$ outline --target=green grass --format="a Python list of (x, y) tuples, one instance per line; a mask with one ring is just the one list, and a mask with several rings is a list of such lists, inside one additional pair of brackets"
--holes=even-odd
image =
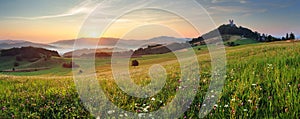
[(259, 43), (258, 41), (251, 39), (240, 39), (233, 42), (236, 44), (244, 45), (248, 44), (252, 44)]
[(252, 44), (261, 43), (253, 39), (247, 38), (242, 38), (241, 36), (237, 36), (233, 35), (234, 36), (230, 35), (225, 36), (228, 37), (230, 37), (229, 40), (228, 40), (224, 42), (225, 46), (228, 42), (234, 42), (236, 44), (243, 45)]
[[(204, 118), (298, 118), (300, 115), (300, 100), (299, 96), (300, 90), (300, 43), (273, 42), (275, 43), (267, 43), (251, 44), (240, 46), (226, 48), (227, 54), (227, 71), (225, 84), (223, 89), (222, 96), (219, 100), (216, 107)], [(5, 118), (11, 118), (12, 116), (18, 118), (93, 118), (91, 114), (85, 109), (79, 98), (72, 78), (68, 77), (69, 73), (61, 73), (60, 68), (54, 69), (48, 71), (32, 72), (29, 77), (28, 74), (2, 74), (0, 77), (0, 106), (2, 109), (0, 112), (0, 117)], [(109, 59), (97, 59), (96, 61), (99, 83), (105, 91), (106, 96), (117, 106), (125, 110), (133, 112), (147, 112), (141, 109), (146, 107), (142, 104), (150, 105), (148, 111), (154, 111), (162, 107), (172, 101), (178, 90), (184, 90), (179, 87), (180, 74), (179, 65), (175, 57), (172, 53), (146, 56), (137, 59), (141, 62), (141, 66), (129, 69), (136, 84), (145, 85), (149, 83), (148, 68), (153, 64), (160, 64), (164, 66), (168, 73), (166, 84), (158, 94), (150, 98), (141, 99), (129, 96), (117, 87), (111, 76), (111, 71), (109, 67)], [(197, 118), (200, 107), (210, 82), (210, 55), (205, 47), (198, 51), (196, 46), (195, 51), (198, 56), (199, 63), (201, 68), (200, 75), (201, 78), (198, 91), (194, 100), (187, 112), (180, 117)], [(1, 66), (6, 66), (2, 62)], [(155, 101), (150, 100), (155, 97)], [(108, 114), (105, 116), (113, 116)], [(48, 74), (52, 75), (44, 76)]]
[[(0, 70), (3, 70), (12, 69), (14, 66), (15, 61), (16, 63), (15, 58), (15, 57), (0, 57)], [(23, 62), (17, 62), (21, 65), (24, 65), (28, 63), (29, 62), (21, 61)]]

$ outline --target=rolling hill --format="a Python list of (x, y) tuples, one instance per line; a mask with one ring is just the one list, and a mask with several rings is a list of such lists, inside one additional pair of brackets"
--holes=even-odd
[(55, 47), (73, 48), (75, 41), (78, 42), (76, 43), (81, 45), (76, 48), (77, 49), (92, 48), (96, 49), (95, 44), (98, 44), (98, 48), (112, 48), (116, 47), (124, 49), (138, 49), (136, 48), (147, 46), (151, 44), (164, 44), (179, 43), (183, 43), (191, 39), (179, 38), (163, 36), (160, 36), (162, 37), (157, 37), (146, 40), (129, 40), (125, 39), (109, 38), (99, 38), (101, 39), (95, 38), (84, 38), (68, 40), (63, 40), (51, 43), (48, 45), (57, 46)]
[(22, 40), (0, 40), (0, 49), (4, 49), (17, 48), (32, 46), (33, 47), (37, 47), (49, 49), (54, 49), (58, 47), (56, 47), (51, 45), (36, 43), (31, 42)]
[[(226, 24), (219, 26), (218, 28), (211, 31), (197, 38), (192, 39), (189, 43), (194, 44), (205, 44), (204, 40), (205, 41), (207, 41), (209, 39), (215, 38), (219, 36), (219, 35), (221, 36), (223, 41), (226, 42), (236, 42), (234, 41), (238, 40), (238, 42), (245, 44), (245, 43), (249, 43), (268, 42), (281, 40), (270, 35), (267, 35), (263, 33), (259, 33), (255, 31), (252, 31), (251, 29), (240, 26), (239, 27), (235, 25), (233, 26), (229, 25), (231, 24), (224, 25)], [(248, 40), (244, 42), (243, 40)]]

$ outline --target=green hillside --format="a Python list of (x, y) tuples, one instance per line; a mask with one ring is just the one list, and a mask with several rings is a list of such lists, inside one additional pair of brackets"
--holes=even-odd
[[(222, 96), (213, 109), (205, 118), (298, 118), (300, 114), (300, 97), (300, 74), (300, 42), (293, 43), (281, 42), (250, 44), (246, 45), (234, 47), (226, 47), (227, 63), (227, 71), (225, 84), (223, 89)], [(5, 118), (9, 118), (13, 117), (18, 118), (24, 117), (29, 118), (93, 118), (91, 114), (84, 108), (82, 103), (79, 98), (73, 79), (69, 76), (61, 76), (59, 68), (55, 69), (36, 72), (41, 74), (48, 73), (52, 73), (50, 77), (40, 76), (10, 76), (15, 74), (13, 73), (8, 75), (0, 74), (0, 107), (2, 107), (2, 111), (0, 111), (0, 117)], [(170, 54), (152, 55), (136, 58), (142, 65), (130, 68), (134, 82), (140, 85), (145, 85), (149, 83), (148, 69), (153, 63), (160, 64), (165, 67), (169, 74), (167, 78), (165, 87), (156, 95), (146, 99), (130, 97), (117, 86), (112, 78), (108, 59), (97, 59), (97, 73), (100, 84), (106, 95), (115, 105), (127, 111), (145, 113), (148, 111), (154, 111), (160, 108), (164, 105), (168, 105), (176, 94), (178, 90), (184, 90), (184, 88), (178, 88), (178, 83), (180, 80), (180, 72), (176, 58), (171, 52)], [(200, 107), (202, 103), (210, 82), (210, 55), (204, 45), (195, 47), (201, 69), (200, 74), (201, 79), (195, 99), (186, 113), (180, 117), (197, 118)], [(134, 107), (144, 105), (150, 105), (147, 111)], [(30, 66), (41, 66), (42, 62), (37, 62)], [(114, 114), (107, 114), (100, 117), (109, 116), (113, 118)], [(100, 110), (104, 110), (108, 107), (103, 106)], [(122, 113), (118, 115), (126, 115)]]

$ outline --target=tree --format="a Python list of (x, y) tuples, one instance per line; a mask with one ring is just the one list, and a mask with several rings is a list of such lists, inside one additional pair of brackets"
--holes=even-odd
[(289, 34), (287, 32), (286, 36), (286, 40), (290, 40)]
[(290, 35), (290, 40), (295, 40), (295, 36), (292, 32)]
[(267, 35), (263, 34), (261, 40), (261, 41), (265, 42), (266, 38), (266, 36)]
[(139, 62), (137, 60), (133, 60), (132, 62), (132, 66), (139, 66)]
[(274, 38), (270, 35), (268, 35), (267, 40), (269, 42), (271, 42), (273, 39)]

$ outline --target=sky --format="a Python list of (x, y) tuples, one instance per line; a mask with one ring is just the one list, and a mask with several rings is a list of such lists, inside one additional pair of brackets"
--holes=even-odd
[[(164, 35), (178, 37), (186, 37), (190, 38), (197, 37), (223, 24), (227, 24), (229, 19), (234, 19), (236, 24), (240, 26), (246, 27), (258, 32), (270, 34), (279, 37), (291, 32), (300, 35), (300, 14), (298, 8), (300, 1), (296, 0), (196, 0), (196, 2), (192, 2), (184, 0), (164, 0), (162, 3), (161, 0), (140, 0), (0, 0), (0, 39), (5, 40), (9, 39), (14, 40), (24, 40), (41, 43), (50, 43), (60, 40), (75, 39), (81, 37), (112, 37), (130, 39), (146, 39)], [(144, 7), (148, 7), (152, 9), (139, 9)]]

